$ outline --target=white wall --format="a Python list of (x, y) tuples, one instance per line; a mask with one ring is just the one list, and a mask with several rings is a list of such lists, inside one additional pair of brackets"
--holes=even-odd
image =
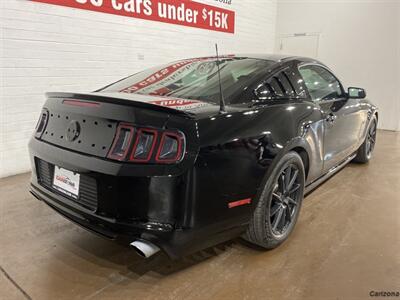
[(47, 91), (90, 91), (147, 67), (182, 58), (201, 56), (214, 54), (214, 43), (218, 42), (223, 53), (252, 52), (273, 52), (275, 37), (276, 11), (276, 0), (233, 0), (231, 6), (212, 0), (199, 1), (236, 11), (236, 34), (220, 33), (197, 29), (61, 7), (21, 0), (0, 0), (0, 49), (1, 53), (0, 102), (0, 177), (6, 176), (30, 170), (27, 149), (27, 143), (34, 127)]
[[(398, 4), (397, 9), (397, 32), (398, 36), (397, 43), (397, 51), (398, 49), (397, 56), (397, 63), (398, 61), (397, 68), (397, 74), (398, 80), (397, 87), (399, 95), (397, 104), (398, 106), (398, 111), (400, 116), (400, 4)], [(398, 118), (398, 123), (397, 130), (400, 131), (400, 118)]]
[(317, 1), (305, 0), (278, 0), (277, 36), (284, 34), (305, 33), (320, 33), (318, 59), (330, 66), (344, 83), (349, 86), (357, 86), (366, 88), (369, 98), (379, 106), (380, 112), (379, 126), (384, 129), (395, 130), (400, 130), (400, 0), (354, 0), (350, 1), (336, 0), (321, 0)]

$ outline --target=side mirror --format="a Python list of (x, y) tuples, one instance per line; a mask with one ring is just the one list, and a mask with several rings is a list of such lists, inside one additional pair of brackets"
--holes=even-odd
[(366, 98), (366, 93), (364, 89), (360, 88), (353, 87), (349, 87), (348, 90), (348, 97), (351, 99), (362, 99)]

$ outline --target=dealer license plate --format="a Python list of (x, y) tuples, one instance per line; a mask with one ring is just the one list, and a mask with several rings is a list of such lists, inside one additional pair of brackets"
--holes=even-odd
[(80, 174), (55, 166), (54, 172), (53, 183), (53, 188), (77, 200), (79, 193)]

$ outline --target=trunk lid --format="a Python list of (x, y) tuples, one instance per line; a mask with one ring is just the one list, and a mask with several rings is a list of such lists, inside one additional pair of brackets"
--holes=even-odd
[(70, 150), (103, 158), (107, 157), (113, 143), (119, 123), (124, 122), (140, 126), (155, 128), (172, 128), (181, 130), (186, 136), (188, 153), (191, 158), (197, 150), (197, 140), (195, 132), (195, 111), (199, 109), (207, 110), (214, 109), (213, 105), (198, 101), (167, 98), (163, 97), (147, 96), (118, 93), (47, 93), (47, 100), (43, 108), (48, 112), (48, 118), (46, 126), (41, 136), (42, 141)]

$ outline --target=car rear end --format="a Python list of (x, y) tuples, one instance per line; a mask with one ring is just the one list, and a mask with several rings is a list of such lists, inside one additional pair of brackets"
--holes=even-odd
[(190, 186), (187, 175), (194, 163), (198, 152), (198, 142), (195, 120), (187, 113), (141, 102), (93, 94), (53, 94), (48, 95), (34, 134), (30, 141), (29, 146), (32, 168), (31, 192), (35, 196), (69, 219), (102, 236), (130, 243), (135, 240), (149, 241), (160, 247), (173, 257), (175, 250), (176, 229), (181, 228), (185, 195)]

